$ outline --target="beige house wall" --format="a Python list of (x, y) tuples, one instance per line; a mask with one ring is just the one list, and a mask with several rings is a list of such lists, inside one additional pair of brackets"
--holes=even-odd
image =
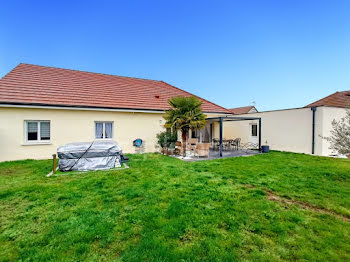
[[(303, 108), (299, 109), (295, 109), (275, 111), (264, 112), (241, 115), (236, 116), (261, 117), (262, 119), (262, 144), (267, 143), (270, 147), (271, 150), (275, 150), (288, 151), (302, 153), (311, 153), (312, 133), (312, 111), (308, 108)], [(227, 122), (224, 125), (224, 137), (239, 137), (242, 139), (242, 143), (250, 142), (250, 124), (259, 122), (256, 119), (251, 121)]]
[[(112, 111), (79, 110), (57, 109), (25, 108), (5, 107), (0, 107), (0, 161), (27, 159), (47, 159), (52, 157), (52, 154), (56, 153), (58, 146), (68, 143), (93, 141), (95, 138), (95, 121), (113, 121), (113, 140), (117, 141), (122, 148), (124, 153), (134, 153), (135, 149), (132, 144), (133, 140), (140, 138), (145, 141), (145, 152), (153, 152), (158, 151), (156, 144), (156, 135), (160, 132), (165, 130), (163, 126), (164, 124), (163, 113), (122, 112)], [(30, 144), (26, 143), (25, 134), (25, 120), (50, 120), (51, 141), (47, 144)], [(208, 116), (213, 117), (218, 116), (217, 114), (209, 114)]]
[[(73, 110), (48, 109), (0, 108), (0, 161), (23, 159), (44, 159), (51, 158), (52, 154), (56, 153), (58, 146), (68, 143), (75, 142), (93, 141), (95, 138), (95, 121), (113, 121), (113, 139), (119, 143), (125, 153), (131, 153), (135, 151), (132, 143), (135, 138), (142, 138), (145, 142), (145, 151), (150, 152), (156, 151), (156, 134), (164, 130), (163, 126), (164, 122), (160, 113), (139, 113)], [(25, 120), (50, 120), (51, 128), (51, 140), (49, 144), (40, 144), (34, 145), (26, 144), (25, 137)]]
[[(310, 154), (312, 154), (312, 112), (310, 108), (298, 108), (296, 109), (290, 109), (264, 112), (241, 115), (234, 115), (236, 116), (261, 117), (262, 121), (262, 144), (268, 143), (271, 150), (276, 150)], [(328, 156), (333, 153), (329, 148), (329, 142), (321, 137), (329, 136), (332, 129), (331, 123), (333, 119), (339, 119), (345, 115), (346, 110), (342, 108), (326, 107), (317, 107), (315, 122), (315, 155)], [(259, 122), (255, 120), (253, 121), (224, 122), (224, 137), (229, 138), (241, 137), (243, 143), (250, 142), (250, 124)]]
[[(113, 139), (119, 143), (125, 153), (135, 153), (132, 141), (137, 138), (145, 140), (145, 152), (153, 152), (158, 151), (156, 144), (156, 134), (164, 130), (164, 120), (161, 113), (124, 112), (110, 111), (52, 109), (0, 107), (0, 161), (24, 159), (44, 159), (51, 158), (52, 154), (56, 153), (58, 146), (72, 142), (78, 142), (91, 141), (95, 139), (95, 121), (113, 121)], [(311, 154), (312, 138), (312, 111), (308, 108), (292, 109), (248, 114), (236, 116), (262, 117), (262, 143), (268, 142), (272, 150), (277, 150)], [(345, 115), (346, 110), (342, 108), (328, 107), (318, 107), (316, 113), (315, 154), (327, 156), (333, 153), (329, 148), (329, 142), (320, 136), (329, 136), (332, 128), (331, 123), (333, 119), (338, 120)], [(51, 139), (49, 144), (26, 144), (25, 137), (25, 120), (50, 120), (51, 126)], [(243, 143), (250, 142), (250, 124), (258, 121), (224, 122), (223, 138), (233, 138), (240, 137)], [(219, 122), (214, 122), (213, 138), (219, 138)], [(207, 114), (208, 117), (225, 116), (217, 114)]]

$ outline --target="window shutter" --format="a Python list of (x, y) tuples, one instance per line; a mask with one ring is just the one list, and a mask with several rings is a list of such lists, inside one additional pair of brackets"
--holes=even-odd
[(41, 122), (40, 125), (40, 132), (41, 140), (49, 140), (50, 138), (50, 123), (48, 122)]
[(27, 122), (27, 140), (32, 141), (38, 140), (38, 123), (36, 122)]
[(28, 122), (28, 133), (33, 133), (38, 131), (37, 122)]

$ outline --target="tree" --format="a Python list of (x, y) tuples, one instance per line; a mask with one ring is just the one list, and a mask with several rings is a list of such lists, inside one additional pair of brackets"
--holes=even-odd
[(341, 154), (349, 156), (350, 154), (350, 110), (347, 110), (346, 113), (345, 117), (341, 118), (339, 121), (333, 120), (332, 123), (333, 130), (331, 130), (331, 136), (329, 137), (323, 137), (328, 141), (329, 141), (331, 145), (330, 148), (331, 149)]
[(166, 120), (165, 127), (170, 128), (173, 130), (181, 130), (182, 134), (183, 155), (186, 156), (186, 146), (187, 136), (190, 129), (201, 129), (205, 126), (206, 122), (206, 115), (202, 113), (202, 101), (193, 96), (189, 97), (177, 96), (179, 97), (174, 97), (169, 100), (169, 104), (171, 108), (165, 112), (164, 119)]

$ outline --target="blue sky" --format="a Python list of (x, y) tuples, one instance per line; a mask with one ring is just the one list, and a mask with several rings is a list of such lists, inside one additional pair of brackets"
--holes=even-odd
[(256, 1), (107, 1), (19, 1), (1, 1), (0, 16), (0, 77), (4, 75), (20, 62), (121, 75), (162, 80), (226, 107), (235, 107), (249, 105), (255, 100), (258, 110), (270, 110), (303, 106), (336, 91), (350, 90), (350, 1), (294, 0)]

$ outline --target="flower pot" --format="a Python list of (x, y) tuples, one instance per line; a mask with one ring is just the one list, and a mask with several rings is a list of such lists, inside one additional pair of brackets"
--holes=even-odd
[(261, 149), (262, 153), (268, 153), (269, 151), (269, 146), (267, 145), (263, 145)]

